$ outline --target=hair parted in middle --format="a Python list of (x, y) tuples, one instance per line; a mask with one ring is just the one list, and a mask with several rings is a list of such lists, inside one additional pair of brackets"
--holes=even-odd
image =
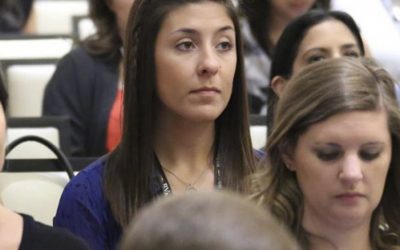
[(230, 0), (136, 0), (132, 8), (127, 26), (127, 32), (124, 59), (125, 71), (123, 122), (123, 132), (121, 144), (111, 155), (105, 171), (105, 194), (111, 205), (112, 212), (119, 224), (126, 226), (132, 217), (143, 204), (152, 198), (148, 188), (154, 164), (154, 151), (153, 138), (157, 104), (156, 86), (155, 43), (163, 22), (172, 11), (189, 4), (197, 4), (205, 2), (211, 2), (220, 4), (226, 8), (227, 15), (232, 19), (235, 31), (237, 63), (233, 81), (233, 88), (230, 100), (225, 110), (216, 120), (216, 137), (214, 141), (214, 151), (218, 150), (218, 158), (222, 167), (221, 177), (223, 186), (231, 190), (240, 191), (244, 189), (243, 178), (253, 171), (254, 163), (248, 124), (247, 97), (244, 75), (242, 45), (238, 18), (233, 5)]
[[(392, 156), (381, 202), (373, 213), (370, 232), (371, 242), (379, 249), (393, 249), (384, 247), (392, 244), (391, 239), (399, 240), (400, 224), (400, 214), (398, 209), (400, 205), (400, 139), (400, 113), (396, 99), (394, 82), (385, 70), (377, 66), (371, 60), (361, 59), (339, 58), (335, 59), (327, 59), (307, 66), (303, 69), (290, 80), (277, 107), (274, 127), (268, 139), (266, 148), (268, 157), (263, 163), (264, 170), (252, 176), (253, 197), (266, 207), (270, 208), (272, 212), (290, 228), (303, 246), (307, 246), (306, 232), (302, 227), (302, 217), (303, 197), (296, 178), (296, 173), (288, 169), (284, 161), (284, 155), (291, 155), (294, 151), (299, 138), (309, 127), (321, 122), (337, 114), (354, 111), (376, 111), (383, 110), (387, 113), (389, 130), (392, 142)], [(380, 230), (380, 225), (388, 225), (386, 230)]]
[[(353, 35), (357, 43), (361, 55), (364, 56), (365, 52), (364, 46), (358, 26), (351, 16), (344, 12), (335, 11), (311, 10), (291, 22), (284, 30), (276, 45), (273, 57), (272, 57), (270, 81), (276, 76), (280, 76), (288, 80), (292, 76), (293, 66), (295, 60), (301, 43), (309, 30), (313, 27), (324, 22), (333, 20), (338, 21), (345, 25)], [(268, 131), (272, 131), (273, 120), (276, 104), (278, 100), (278, 96), (273, 90), (271, 86), (267, 86), (267, 125), (269, 129)]]

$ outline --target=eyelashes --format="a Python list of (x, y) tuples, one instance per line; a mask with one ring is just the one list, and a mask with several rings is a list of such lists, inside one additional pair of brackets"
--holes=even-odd
[[(182, 52), (189, 52), (197, 49), (198, 47), (194, 41), (190, 40), (184, 40), (182, 41), (177, 43), (175, 46), (176, 49)], [(235, 48), (235, 44), (233, 42), (229, 41), (221, 41), (214, 46), (217, 51), (222, 52), (226, 52), (230, 51)]]
[[(344, 152), (341, 150), (335, 150), (317, 149), (316, 148), (315, 153), (318, 159), (322, 161), (329, 162), (335, 161), (340, 159), (344, 156)], [(359, 158), (365, 162), (372, 161), (378, 158), (381, 154), (382, 150), (380, 148), (379, 150), (361, 149), (358, 153)]]

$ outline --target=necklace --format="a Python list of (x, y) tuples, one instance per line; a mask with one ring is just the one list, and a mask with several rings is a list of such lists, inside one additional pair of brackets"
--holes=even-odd
[(186, 181), (185, 181), (173, 172), (170, 170), (164, 167), (162, 167), (165, 171), (169, 173), (173, 176), (180, 182), (185, 185), (185, 191), (188, 192), (197, 191), (196, 186), (195, 188), (196, 183), (202, 179), (202, 178), (206, 173), (208, 169), (209, 168), (205, 168), (200, 174), (194, 181), (190, 183)]

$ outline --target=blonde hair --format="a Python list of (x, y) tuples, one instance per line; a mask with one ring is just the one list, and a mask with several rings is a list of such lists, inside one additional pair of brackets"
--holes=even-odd
[[(278, 104), (275, 120), (274, 128), (270, 136), (266, 147), (268, 158), (262, 164), (263, 168), (251, 178), (252, 182), (252, 197), (265, 206), (271, 209), (272, 213), (289, 226), (291, 230), (297, 237), (302, 246), (307, 250), (308, 246), (307, 232), (302, 228), (303, 200), (302, 193), (298, 185), (295, 174), (286, 168), (283, 158), (284, 154), (291, 154), (296, 146), (298, 138), (312, 125), (323, 121), (336, 114), (352, 111), (370, 111), (382, 109), (387, 113), (389, 126), (392, 142), (392, 158), (381, 202), (373, 213), (370, 232), (370, 238), (374, 249), (399, 249), (392, 246), (399, 244), (400, 222), (400, 171), (400, 115), (396, 99), (393, 81), (386, 71), (379, 67), (371, 61), (342, 58), (326, 60), (307, 66), (288, 83), (284, 93)], [(379, 229), (383, 224), (387, 226), (385, 230)]]

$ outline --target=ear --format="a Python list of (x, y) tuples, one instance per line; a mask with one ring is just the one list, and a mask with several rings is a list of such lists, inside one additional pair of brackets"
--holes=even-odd
[(287, 81), (284, 77), (278, 75), (278, 76), (273, 77), (272, 81), (271, 82), (271, 87), (275, 93), (278, 97), (281, 97), (285, 88)]
[(282, 159), (284, 162), (287, 168), (291, 171), (295, 172), (296, 170), (295, 165), (293, 161), (292, 156), (291, 156), (286, 153), (284, 153), (282, 157)]

